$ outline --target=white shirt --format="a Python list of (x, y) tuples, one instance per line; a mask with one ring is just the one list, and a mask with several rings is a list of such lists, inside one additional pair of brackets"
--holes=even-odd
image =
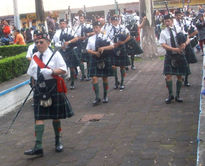
[[(96, 49), (95, 45), (97, 36), (96, 34), (94, 35), (90, 37), (89, 36), (88, 43), (86, 49), (86, 50), (90, 50), (97, 51), (94, 49)], [(99, 36), (98, 37), (103, 39), (104, 40), (105, 40), (111, 43), (109, 44), (112, 45), (114, 44), (107, 38), (107, 36), (101, 33), (97, 35)]]
[(27, 53), (26, 58), (32, 58), (33, 54), (33, 50), (35, 46), (35, 43), (34, 43), (28, 47), (28, 49)]
[[(180, 20), (180, 23), (175, 19), (173, 20), (173, 24), (175, 26), (176, 30), (177, 33), (182, 32), (183, 34), (188, 34), (184, 31), (184, 22), (182, 20)], [(181, 24), (181, 25), (180, 25)]]
[[(53, 38), (52, 41), (54, 43), (55, 47), (62, 47), (62, 41), (60, 41), (60, 37), (62, 30), (63, 29), (60, 29), (55, 32), (57, 33), (55, 33)], [(63, 31), (63, 33), (70, 34), (68, 35), (73, 35), (75, 38), (76, 36), (77, 35), (74, 36), (73, 32), (71, 28), (65, 28)]]
[[(65, 62), (63, 58), (59, 52), (57, 51), (51, 60), (48, 65), (49, 68), (54, 69), (60, 69), (67, 72), (67, 67)], [(31, 62), (27, 71), (27, 74), (34, 78), (36, 81), (37, 79), (37, 70), (38, 66), (34, 60), (33, 57), (35, 55), (37, 55), (37, 57), (40, 57), (41, 52), (39, 52), (35, 53), (32, 57), (32, 58)], [(43, 63), (46, 64), (49, 60), (53, 52), (48, 48), (43, 54), (42, 59)], [(51, 76), (49, 76), (44, 79), (48, 80), (49, 79), (53, 79), (53, 77)]]
[(77, 37), (83, 37), (81, 36), (82, 26), (83, 26), (87, 28), (91, 28), (93, 27), (89, 24), (83, 23), (84, 24), (80, 24), (75, 27), (74, 30), (75, 35), (79, 36)]
[(110, 40), (114, 43), (114, 26), (116, 29), (117, 35), (119, 33), (123, 33), (127, 35), (131, 34), (130, 33), (128, 29), (123, 25), (119, 25), (115, 26), (112, 25), (107, 34), (106, 34)]
[[(165, 29), (161, 31), (159, 42), (161, 44), (168, 44), (166, 45), (171, 46), (171, 40), (170, 31), (168, 27), (165, 28)], [(172, 33), (173, 33), (176, 45), (177, 47), (178, 45), (176, 41), (176, 32), (172, 26)], [(177, 52), (173, 52), (174, 54)]]

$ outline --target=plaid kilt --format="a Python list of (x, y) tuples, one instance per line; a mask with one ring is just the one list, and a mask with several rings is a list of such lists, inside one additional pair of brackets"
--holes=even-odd
[(117, 66), (128, 66), (130, 65), (130, 61), (128, 56), (127, 53), (125, 45), (121, 45), (116, 49), (114, 49), (114, 53), (113, 53), (114, 55), (112, 57), (112, 65)]
[(68, 99), (64, 93), (58, 93), (57, 90), (57, 83), (56, 79), (50, 79), (52, 80), (47, 80), (45, 81), (48, 88), (48, 89), (52, 89), (51, 92), (52, 105), (49, 107), (44, 107), (40, 106), (40, 100), (39, 98), (40, 94), (38, 90), (36, 88), (34, 91), (34, 112), (35, 120), (55, 119), (64, 119), (72, 116), (73, 114), (72, 108), (70, 103)]
[[(88, 73), (90, 77), (95, 77), (93, 76), (102, 77), (107, 77), (114, 76), (114, 75), (112, 67), (112, 61), (111, 63), (112, 57), (112, 51), (104, 51), (104, 53), (99, 58), (94, 55), (90, 55), (89, 62)], [(102, 69), (99, 68), (100, 62), (102, 66), (102, 62), (104, 64), (104, 68)]]
[(136, 40), (134, 40), (136, 39), (132, 37), (125, 45), (126, 45), (127, 54), (130, 55), (138, 55), (143, 53), (143, 51), (139, 45), (138, 44)]
[(178, 55), (180, 59), (181, 63), (180, 63), (179, 67), (173, 67), (173, 66), (171, 62), (171, 55), (166, 54), (165, 57), (164, 63), (164, 67), (163, 74), (166, 75), (183, 75), (190, 74), (190, 69), (187, 61), (184, 55)]
[(197, 61), (197, 59), (194, 51), (191, 45), (192, 44), (188, 44), (185, 49), (185, 57), (187, 61), (189, 64), (192, 63), (196, 63)]
[(86, 49), (87, 43), (88, 42), (84, 42), (80, 41), (81, 42), (78, 42), (77, 50), (78, 54), (78, 56), (82, 62), (88, 62), (89, 60), (89, 54)]

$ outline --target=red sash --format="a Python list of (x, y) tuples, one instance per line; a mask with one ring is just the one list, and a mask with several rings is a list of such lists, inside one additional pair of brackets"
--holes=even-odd
[[(53, 75), (51, 76), (57, 80), (57, 91), (61, 93), (63, 93), (61, 92), (67, 93), (67, 90), (66, 85), (63, 78), (57, 75)], [(34, 60), (40, 68), (45, 68), (45, 65), (35, 54), (33, 58)], [(49, 68), (48, 66), (47, 68)]]

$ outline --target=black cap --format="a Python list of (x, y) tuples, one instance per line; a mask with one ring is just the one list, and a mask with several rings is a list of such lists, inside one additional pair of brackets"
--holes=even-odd
[(64, 19), (60, 19), (59, 23), (60, 22), (66, 22), (66, 20)]
[(101, 23), (98, 21), (96, 21), (92, 23), (93, 27), (96, 26), (101, 26)]
[(111, 21), (118, 21), (119, 20), (118, 16), (112, 16), (111, 19)]
[(175, 15), (180, 14), (182, 13), (180, 9), (178, 9), (175, 11)]
[(172, 16), (169, 14), (165, 15), (164, 16), (164, 20), (168, 19), (172, 19)]
[(44, 39), (50, 41), (48, 34), (44, 32), (40, 32), (36, 34), (37, 40), (40, 39)]

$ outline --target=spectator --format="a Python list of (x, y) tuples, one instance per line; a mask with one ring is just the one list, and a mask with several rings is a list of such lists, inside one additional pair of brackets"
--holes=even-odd
[(31, 29), (26, 29), (25, 36), (26, 43), (31, 43), (33, 41), (32, 38)]
[(205, 10), (203, 9), (202, 5), (199, 5), (199, 13), (200, 13), (204, 14)]
[(197, 31), (198, 29), (199, 43), (202, 51), (203, 53), (203, 44), (205, 44), (205, 20), (203, 14), (200, 13), (198, 16), (198, 19), (196, 23)]
[(23, 35), (21, 34), (19, 30), (15, 30), (14, 33), (15, 39), (14, 40), (14, 44), (22, 45), (26, 45)]
[(50, 39), (51, 41), (55, 33), (55, 22), (53, 18), (52, 17), (52, 12), (48, 12), (48, 17), (46, 19), (48, 27), (48, 31)]
[(5, 20), (3, 20), (3, 26), (2, 27), (3, 35), (1, 39), (1, 42), (5, 44), (5, 45), (9, 45), (9, 43), (13, 41), (12, 37), (11, 36), (11, 29), (7, 21)]

